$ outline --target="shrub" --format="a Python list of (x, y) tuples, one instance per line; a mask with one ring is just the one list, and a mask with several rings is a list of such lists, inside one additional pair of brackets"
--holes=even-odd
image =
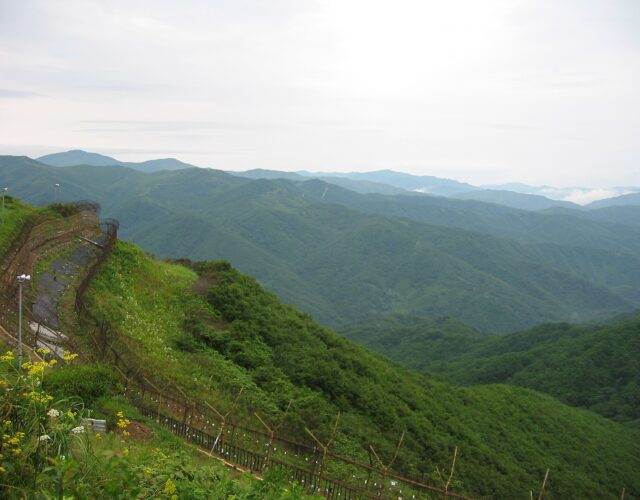
[(118, 379), (115, 373), (107, 367), (102, 365), (95, 365), (93, 366), (68, 366), (63, 369), (57, 370), (52, 370), (43, 381), (43, 388), (59, 397), (77, 397), (81, 399), (85, 406), (91, 406), (99, 398), (113, 395), (117, 386)]

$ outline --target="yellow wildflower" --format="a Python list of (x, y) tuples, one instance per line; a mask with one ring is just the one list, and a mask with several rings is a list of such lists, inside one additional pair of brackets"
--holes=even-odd
[(0, 355), (0, 361), (13, 361), (14, 357), (14, 355), (12, 351), (7, 351), (4, 355)]
[(0, 466), (0, 473), (6, 473), (6, 469), (4, 467)]
[(51, 351), (50, 349), (41, 347), (37, 349), (37, 352), (43, 355), (49, 354)]
[(129, 448), (125, 448), (123, 451), (123, 453), (126, 457), (129, 453)]
[(165, 494), (170, 495), (174, 494), (176, 491), (176, 487), (174, 482), (169, 478), (165, 483), (164, 492)]
[(75, 417), (76, 413), (70, 411), (70, 410), (67, 412), (67, 416), (70, 418), (71, 418)]
[(78, 354), (74, 353), (71, 353), (67, 351), (64, 351), (63, 356), (64, 361), (68, 364), (69, 363), (73, 360), (78, 357)]
[(102, 435), (100, 433), (96, 433), (95, 435), (95, 439), (99, 441), (100, 440), (102, 439)]

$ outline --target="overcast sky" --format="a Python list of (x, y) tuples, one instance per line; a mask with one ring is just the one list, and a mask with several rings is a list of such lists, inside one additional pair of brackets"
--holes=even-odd
[(0, 154), (39, 155), (78, 147), (132, 161), (171, 156), (198, 165), (233, 170), (260, 168), (287, 170), (361, 171), (385, 168), (458, 179), (478, 184), (515, 181), (562, 186), (578, 185), (598, 187), (640, 184), (640, 0), (394, 0), (320, 0), (56, 1), (0, 0)]

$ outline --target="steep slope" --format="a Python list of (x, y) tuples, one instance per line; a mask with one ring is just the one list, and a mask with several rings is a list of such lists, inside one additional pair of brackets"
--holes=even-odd
[(639, 427), (640, 421), (640, 317), (621, 322), (598, 326), (580, 326), (563, 323), (541, 325), (530, 330), (501, 336), (482, 336), (450, 320), (431, 321), (406, 319), (402, 322), (386, 320), (355, 325), (343, 330), (345, 336), (406, 366), (436, 373), (455, 383), (470, 384), (503, 383), (527, 387), (551, 394), (569, 404), (590, 409), (610, 418)]
[[(294, 401), (287, 418), (287, 433), (304, 438), (303, 425), (323, 434), (339, 409), (343, 413), (335, 447), (341, 453), (366, 461), (368, 443), (386, 455), (392, 454), (394, 440), (403, 429), (408, 433), (395, 469), (430, 481), (436, 466), (449, 462), (454, 445), (459, 447), (456, 489), (479, 495), (511, 499), (536, 489), (546, 467), (552, 468), (549, 498), (614, 496), (625, 486), (632, 495), (640, 488), (636, 471), (640, 466), (638, 433), (586, 411), (572, 409), (533, 391), (505, 386), (459, 388), (401, 369), (337, 336), (267, 293), (252, 279), (241, 275), (224, 263), (196, 264), (192, 270), (151, 260), (138, 248), (120, 243), (95, 280), (88, 300), (92, 311), (111, 322), (120, 333), (115, 346), (129, 346), (131, 358), (148, 376), (179, 383), (184, 391), (224, 408), (242, 386), (246, 390), (234, 418), (258, 411), (275, 419), (290, 400)], [(189, 291), (196, 280), (210, 286), (204, 298)], [(598, 467), (593, 467), (593, 457), (598, 457)]]

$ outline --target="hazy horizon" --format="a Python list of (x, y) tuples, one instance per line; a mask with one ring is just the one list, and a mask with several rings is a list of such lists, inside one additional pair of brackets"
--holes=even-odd
[(640, 186), (640, 92), (640, 4), (631, 0), (558, 2), (525, 0), (426, 2), (415, 0), (393, 3), (353, 0), (246, 2), (192, 0), (185, 2), (108, 2), (69, 0), (58, 2), (0, 0), (0, 133), (0, 154), (37, 156), (78, 148), (132, 161), (171, 156), (199, 166), (235, 171), (259, 168), (286, 171), (350, 172), (387, 169), (484, 185), (520, 182), (536, 186), (608, 188), (615, 186)]

